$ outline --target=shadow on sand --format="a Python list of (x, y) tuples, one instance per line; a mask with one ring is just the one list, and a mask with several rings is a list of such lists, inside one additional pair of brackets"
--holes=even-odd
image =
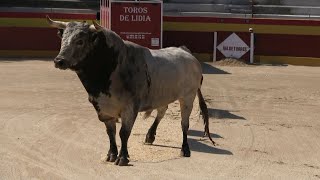
[[(194, 130), (190, 129), (188, 132), (188, 135), (191, 136), (198, 137), (196, 138), (188, 138), (188, 140), (190, 148), (191, 151), (195, 151), (199, 152), (216, 154), (233, 155), (233, 153), (227, 150), (221, 149), (214, 146), (210, 142), (208, 137), (203, 137), (204, 132), (202, 131)], [(223, 137), (217, 134), (211, 133), (210, 134), (212, 138), (222, 138), (224, 138)], [(204, 141), (207, 141), (207, 139), (210, 144), (210, 145), (205, 144)], [(199, 138), (200, 136), (200, 140)]]
[[(189, 129), (188, 134), (188, 136), (190, 136), (203, 137), (204, 133), (204, 131), (201, 131)], [(211, 133), (210, 134), (212, 138), (222, 138), (223, 138), (223, 137), (217, 134)]]
[(190, 148), (191, 151), (195, 151), (204, 153), (217, 154), (229, 155), (233, 155), (234, 154), (230, 151), (224, 149), (218, 148), (212, 145), (208, 145), (204, 143), (203, 144), (203, 140), (194, 139), (192, 138), (188, 138), (188, 140)]
[[(188, 136), (192, 136), (194, 137), (192, 138), (189, 137), (188, 140), (189, 146), (191, 151), (202, 152), (202, 153), (221, 154), (228, 155), (232, 155), (234, 154), (230, 151), (215, 147), (216, 146), (213, 146), (207, 137), (203, 137), (203, 131), (193, 130), (189, 129), (188, 134)], [(170, 146), (159, 144), (152, 144), (152, 146), (162, 147), (167, 148), (181, 149), (181, 146)], [(223, 138), (223, 137), (217, 134), (210, 133), (212, 138)]]
[(245, 118), (234, 114), (227, 110), (222, 110), (218, 109), (208, 108), (209, 117), (211, 117), (219, 119), (231, 119), (246, 120)]
[[(234, 154), (230, 151), (219, 148), (216, 147), (212, 145), (208, 145), (204, 143), (203, 144), (204, 140), (200, 140), (191, 138), (188, 138), (188, 141), (191, 152), (192, 151), (200, 152), (204, 153), (217, 154), (228, 155), (232, 155)], [(158, 144), (153, 144), (150, 146), (154, 146), (166, 148), (181, 149), (181, 147), (174, 146), (170, 146)]]
[(230, 73), (225, 71), (211, 65), (207, 63), (201, 63), (203, 74), (232, 74)]

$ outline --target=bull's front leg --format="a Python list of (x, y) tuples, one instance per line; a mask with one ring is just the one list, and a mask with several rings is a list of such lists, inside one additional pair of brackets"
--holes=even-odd
[(106, 161), (111, 162), (115, 162), (116, 158), (117, 160), (118, 151), (116, 143), (115, 134), (116, 136), (116, 124), (117, 118), (110, 118), (112, 119), (105, 120), (104, 123), (105, 124), (108, 136), (109, 136), (110, 146), (107, 156)]
[(121, 147), (118, 158), (117, 159), (115, 162), (115, 165), (123, 166), (127, 166), (129, 162), (128, 157), (129, 159), (128, 148), (127, 150), (128, 139), (131, 133), (132, 128), (136, 119), (138, 112), (138, 108), (133, 105), (128, 105), (121, 114), (121, 120), (122, 126), (119, 133), (121, 140)]

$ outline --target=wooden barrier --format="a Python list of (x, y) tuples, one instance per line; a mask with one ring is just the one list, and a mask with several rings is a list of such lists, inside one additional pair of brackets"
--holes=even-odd
[(269, 19), (254, 19), (232, 18), (226, 18), (204, 17), (200, 18), (196, 17), (174, 17), (164, 16), (164, 46), (174, 46), (185, 45), (202, 61), (212, 61), (214, 52), (213, 53), (214, 40), (214, 32), (248, 32), (249, 28), (253, 28), (254, 32), (255, 45), (254, 48), (254, 63), (272, 63), (316, 66), (320, 66), (320, 51), (317, 50), (320, 39), (320, 20), (291, 20)]
[(57, 29), (49, 27), (44, 16), (49, 15), (53, 19), (65, 21), (75, 20), (80, 21), (90, 21), (96, 19), (96, 14), (92, 13), (91, 14), (63, 13), (55, 13), (33, 12), (0, 12), (0, 37), (1, 41), (0, 46), (0, 56), (3, 57), (53, 57), (57, 54), (60, 47), (60, 38), (57, 37)]
[[(248, 28), (253, 28), (255, 41), (254, 63), (280, 63), (300, 65), (320, 66), (320, 52), (317, 48), (320, 41), (320, 20), (290, 20), (268, 19), (219, 18), (211, 17), (178, 17), (164, 16), (163, 23), (163, 47), (186, 45), (200, 61), (212, 61), (213, 58), (214, 32), (248, 32)], [(56, 35), (56, 29), (48, 27), (45, 18), (47, 13), (51, 18), (66, 21), (74, 20), (81, 21), (85, 20), (90, 21), (96, 19), (96, 13), (84, 13), (80, 14), (74, 13), (53, 13), (13, 12), (0, 12), (0, 57), (8, 57), (12, 56), (17, 57), (25, 56), (40, 57), (52, 57), (58, 52), (60, 45), (60, 40)]]

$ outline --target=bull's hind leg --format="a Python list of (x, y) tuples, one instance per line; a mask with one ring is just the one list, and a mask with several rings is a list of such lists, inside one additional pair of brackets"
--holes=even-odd
[(181, 119), (181, 124), (183, 135), (183, 142), (181, 150), (181, 156), (188, 157), (191, 155), (187, 139), (187, 135), (189, 127), (189, 117), (191, 113), (193, 107), (193, 103), (195, 96), (194, 94), (194, 96), (184, 97), (183, 99), (179, 99), (181, 111), (181, 115), (182, 121)]
[(164, 117), (165, 113), (168, 108), (168, 106), (163, 106), (165, 107), (158, 108), (157, 111), (157, 115), (154, 122), (151, 127), (150, 127), (146, 136), (145, 143), (148, 144), (152, 144), (154, 142), (155, 138), (156, 132), (158, 125), (163, 117)]
[(116, 134), (116, 123), (117, 119), (115, 118), (111, 118), (113, 119), (105, 120), (104, 123), (106, 127), (107, 133), (109, 137), (110, 145), (109, 151), (108, 152), (106, 161), (110, 162), (114, 162), (116, 159), (118, 154), (118, 150), (117, 148), (115, 136)]

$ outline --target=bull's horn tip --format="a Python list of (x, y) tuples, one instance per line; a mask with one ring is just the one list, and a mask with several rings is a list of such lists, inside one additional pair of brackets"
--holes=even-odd
[(92, 20), (92, 21), (94, 28), (98, 31), (100, 31), (104, 28), (102, 26), (98, 24), (95, 20)]
[(50, 17), (48, 16), (50, 15), (46, 15), (46, 19), (49, 24), (52, 24), (52, 21)]
[(92, 20), (92, 22), (95, 26), (98, 25), (100, 25), (94, 20)]

